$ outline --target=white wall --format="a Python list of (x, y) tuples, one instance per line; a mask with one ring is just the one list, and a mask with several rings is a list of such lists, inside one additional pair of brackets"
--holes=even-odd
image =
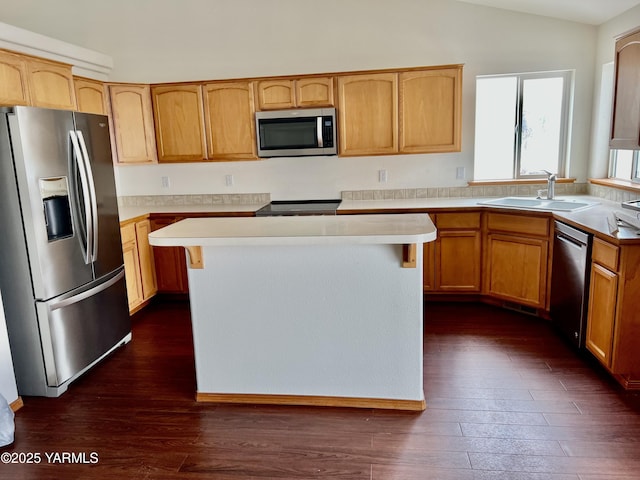
[[(455, 180), (455, 167), (466, 167), (468, 181), (473, 173), (475, 75), (575, 68), (576, 87), (568, 174), (582, 181), (586, 179), (590, 142), (597, 27), (447, 0), (325, 0), (320, 3), (307, 0), (234, 1), (176, 0), (94, 2), (25, 0), (21, 2), (0, 1), (0, 20), (68, 41), (110, 55), (115, 62), (110, 80), (136, 82), (186, 81), (464, 63), (462, 153), (338, 159), (286, 159), (173, 167), (118, 167), (118, 186), (120, 195), (155, 194), (271, 192), (273, 198), (334, 196), (345, 189), (429, 187), (466, 185), (466, 181)], [(67, 16), (51, 18), (66, 7), (77, 17), (97, 18), (112, 31), (102, 36), (96, 22), (78, 22)], [(160, 177), (171, 170), (172, 188), (162, 190)], [(377, 169), (388, 169), (388, 184), (377, 183)], [(233, 187), (224, 187), (225, 174), (233, 174), (237, 180)]]
[(598, 178), (605, 177), (608, 172), (608, 140), (610, 132), (612, 86), (609, 81), (612, 77), (616, 38), (629, 31), (640, 27), (640, 5), (603, 24), (598, 28), (596, 58), (596, 80), (595, 87), (593, 132), (588, 173), (589, 177)]
[[(344, 189), (410, 188), (465, 185), (472, 178), (476, 75), (562, 69), (576, 69), (576, 83), (572, 142), (570, 148), (569, 175), (586, 180), (589, 154), (596, 37), (596, 27), (445, 0), (348, 1), (330, 0), (321, 3), (327, 10), (316, 13), (317, 5), (293, 0), (262, 1), (250, 14), (242, 8), (251, 2), (243, 0), (212, 11), (208, 18), (215, 23), (210, 42), (205, 45), (195, 39), (191, 25), (175, 29), (170, 41), (157, 48), (155, 33), (149, 29), (152, 40), (144, 51), (109, 50), (115, 58), (114, 77), (119, 80), (132, 79), (151, 82), (323, 72), (460, 63), (464, 63), (463, 100), (463, 145), (461, 153), (357, 158), (268, 159), (264, 161), (164, 167), (120, 167), (118, 185), (121, 195), (152, 194), (271, 192), (273, 198), (335, 197)], [(377, 169), (388, 169), (388, 183), (378, 183)], [(467, 177), (464, 181), (454, 179), (458, 166), (466, 167)], [(229, 188), (224, 185), (225, 174), (234, 174), (235, 185)], [(161, 188), (162, 175), (171, 176), (171, 189)], [(221, 19), (241, 18), (236, 24)]]

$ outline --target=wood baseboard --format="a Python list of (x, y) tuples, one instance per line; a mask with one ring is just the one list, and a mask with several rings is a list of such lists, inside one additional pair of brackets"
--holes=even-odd
[(613, 374), (613, 377), (622, 385), (625, 390), (632, 391), (636, 391), (640, 390), (640, 378), (632, 378), (627, 375)]
[(11, 409), (15, 412), (17, 411), (24, 406), (24, 404), (22, 398), (19, 396), (17, 399), (10, 404), (9, 405)]
[(425, 400), (407, 400), (389, 399), (319, 396), (291, 395), (238, 394), (226, 394), (197, 392), (196, 397), (196, 401), (201, 402), (224, 403), (235, 403), (269, 405), (288, 405), (311, 406), (339, 407), (360, 408), (384, 409), (415, 411), (422, 411), (426, 409), (426, 404)]

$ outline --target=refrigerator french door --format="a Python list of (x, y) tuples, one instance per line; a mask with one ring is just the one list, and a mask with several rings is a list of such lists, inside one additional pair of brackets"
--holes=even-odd
[(0, 246), (2, 254), (0, 262), (0, 283), (19, 393), (23, 395), (60, 396), (72, 381), (117, 347), (131, 338), (123, 264), (113, 166), (107, 116), (29, 107), (2, 108), (0, 131)]

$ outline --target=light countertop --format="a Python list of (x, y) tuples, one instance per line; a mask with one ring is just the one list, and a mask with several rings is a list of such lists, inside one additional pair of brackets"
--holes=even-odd
[[(619, 203), (588, 195), (561, 195), (556, 197), (557, 200), (580, 201), (592, 202), (597, 204), (589, 208), (572, 212), (560, 211), (551, 212), (556, 220), (565, 222), (603, 238), (617, 240), (623, 243), (640, 243), (640, 236), (634, 228), (621, 227), (614, 234), (610, 230), (608, 219), (613, 212), (620, 212), (628, 215), (632, 212), (627, 209), (623, 209)], [(474, 198), (433, 198), (411, 199), (377, 200), (343, 200), (338, 211), (353, 213), (360, 211), (395, 211), (412, 212), (425, 210), (436, 213), (438, 209), (471, 208), (476, 208), (493, 211), (525, 211), (529, 213), (550, 213), (550, 211), (520, 207), (489, 206), (478, 204), (492, 199), (490, 197)]]
[(374, 214), (368, 215), (272, 217), (194, 218), (186, 219), (153, 232), (148, 236), (152, 246), (219, 246), (242, 245), (373, 244), (402, 244), (431, 242), (436, 239), (436, 228), (427, 214)]
[(253, 213), (265, 205), (264, 203), (256, 204), (246, 204), (235, 203), (231, 204), (196, 204), (174, 205), (125, 206), (119, 206), (119, 218), (121, 223), (138, 217), (142, 217), (151, 214), (172, 214), (176, 215), (185, 214), (227, 214), (231, 215), (241, 213)]
[[(466, 197), (462, 198), (429, 198), (370, 200), (343, 200), (337, 213), (373, 212), (382, 214), (388, 212), (418, 213), (423, 212), (437, 213), (440, 209), (478, 208), (483, 210), (524, 211), (535, 213), (544, 211), (519, 207), (499, 207), (482, 205), (478, 203), (492, 199), (488, 197), (477, 198)], [(603, 238), (627, 242), (640, 243), (640, 237), (634, 229), (622, 227), (615, 234), (610, 232), (608, 218), (612, 212), (620, 212), (630, 214), (630, 210), (623, 209), (619, 203), (587, 195), (560, 195), (558, 199), (595, 202), (598, 204), (590, 208), (573, 212), (553, 212), (554, 218), (566, 222)], [(120, 207), (120, 220), (124, 221), (150, 214), (179, 214), (225, 215), (252, 214), (265, 204), (196, 204), (163, 206), (159, 205), (128, 207)]]

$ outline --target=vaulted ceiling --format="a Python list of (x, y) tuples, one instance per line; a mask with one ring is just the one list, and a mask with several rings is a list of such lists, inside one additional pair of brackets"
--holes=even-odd
[(458, 0), (464, 2), (533, 14), (568, 20), (593, 25), (599, 25), (640, 4), (640, 0)]

